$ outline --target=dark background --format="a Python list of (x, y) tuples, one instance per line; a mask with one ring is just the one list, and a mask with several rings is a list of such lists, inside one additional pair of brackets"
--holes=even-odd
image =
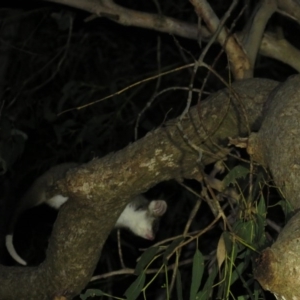
[[(1, 233), (3, 237), (7, 220), (15, 204), (36, 177), (52, 166), (62, 162), (74, 161), (82, 163), (123, 148), (135, 140), (134, 133), (139, 114), (151, 103), (141, 116), (138, 125), (138, 138), (180, 114), (186, 105), (187, 91), (177, 87), (188, 87), (192, 74), (192, 69), (186, 69), (137, 85), (120, 94), (81, 109), (76, 108), (97, 101), (141, 80), (192, 62), (198, 58), (205, 44), (171, 35), (150, 30), (122, 26), (104, 18), (97, 18), (88, 22), (84, 21), (90, 14), (64, 6), (40, 1), (11, 1), (1, 1), (0, 8), (0, 146), (1, 194)], [(20, 218), (15, 234), (15, 245), (20, 254), (33, 265), (42, 262), (56, 212), (44, 206), (27, 212)], [(165, 198), (169, 205), (169, 211), (162, 221), (157, 240), (181, 234), (196, 197), (175, 182), (164, 182), (146, 194), (151, 198)], [(286, 64), (259, 55), (255, 69), (255, 77), (269, 78), (282, 81), (296, 72)], [(160, 1), (159, 6), (163, 14), (188, 22), (197, 23), (197, 17), (189, 1)], [(104, 248), (96, 275), (120, 268), (116, 244), (116, 236), (114, 232)], [(268, 25), (268, 29), (275, 32), (279, 26), (289, 41), (299, 48), (299, 26), (275, 13)], [(141, 254), (137, 249), (147, 247), (151, 244), (124, 232), (124, 260), (129, 267), (135, 267), (135, 259)], [(120, 296), (132, 281), (132, 277), (121, 276), (96, 282), (91, 285)], [(122, 6), (157, 14), (158, 8), (153, 1), (121, 1)], [(216, 227), (201, 242), (201, 251), (207, 255), (215, 248), (221, 231)], [(206, 227), (213, 216), (204, 202), (190, 230)], [(226, 56), (222, 53), (214, 67), (225, 79), (229, 80)], [(211, 94), (224, 86), (211, 74), (205, 87), (205, 95)], [(222, 1), (209, 1), (218, 16), (222, 16), (229, 6)], [(212, 65), (222, 48), (214, 44), (206, 56), (205, 61)], [(235, 31), (242, 29), (253, 8), (252, 3), (236, 23)], [(202, 69), (197, 72), (194, 87), (200, 88), (207, 74), (207, 70)], [(158, 277), (149, 299), (160, 293), (164, 279), (164, 275)], [(191, 266), (182, 267), (183, 279), (189, 288)], [(2, 263), (13, 264), (2, 245), (0, 253)], [(191, 258), (196, 245), (191, 245), (183, 253), (182, 259)], [(239, 4), (227, 24), (236, 19), (243, 4)], [(197, 191), (201, 188), (196, 182), (186, 181), (188, 185)], [(170, 87), (174, 88), (153, 99), (154, 94)], [(283, 222), (282, 215), (273, 208), (276, 219)], [(273, 192), (268, 194), (270, 203), (277, 197)], [(237, 295), (244, 294), (243, 288), (236, 288)]]

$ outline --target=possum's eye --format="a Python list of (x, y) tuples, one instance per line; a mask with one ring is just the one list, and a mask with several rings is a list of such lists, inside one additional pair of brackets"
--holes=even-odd
[(143, 204), (145, 203), (138, 205), (135, 209), (135, 211), (142, 211), (147, 209), (147, 204)]

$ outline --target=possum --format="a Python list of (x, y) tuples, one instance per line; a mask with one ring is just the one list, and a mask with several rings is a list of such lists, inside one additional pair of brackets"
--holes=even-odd
[[(18, 203), (8, 225), (8, 228), (6, 238), (6, 248), (13, 259), (21, 265), (27, 265), (27, 262), (19, 256), (14, 247), (13, 242), (13, 232), (19, 216), (26, 210), (44, 203), (58, 210), (69, 198), (61, 195), (56, 195), (49, 199), (47, 199), (46, 194), (47, 189), (52, 186), (55, 182), (64, 177), (67, 171), (78, 166), (76, 163), (65, 163), (53, 167), (36, 179), (32, 185)], [(119, 217), (115, 225), (115, 228), (127, 228), (136, 235), (148, 240), (153, 240), (158, 229), (159, 221), (160, 217), (163, 216), (167, 209), (167, 203), (163, 200), (155, 200), (149, 201), (142, 195), (138, 195), (129, 203), (127, 205)]]

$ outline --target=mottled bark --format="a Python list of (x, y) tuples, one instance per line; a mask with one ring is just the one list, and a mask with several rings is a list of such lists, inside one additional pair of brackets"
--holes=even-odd
[(278, 85), (274, 81), (263, 79), (253, 79), (236, 83), (230, 90), (226, 89), (213, 95), (196, 107), (192, 107), (189, 114), (182, 120), (182, 132), (178, 128), (178, 120), (172, 120), (121, 151), (93, 161), (67, 173), (66, 177), (60, 181), (54, 190), (49, 191), (49, 195), (59, 191), (71, 198), (62, 208), (56, 221), (50, 241), (45, 262), (35, 268), (0, 267), (0, 278), (1, 284), (0, 299), (40, 299), (51, 299), (55, 296), (65, 296), (67, 300), (79, 293), (89, 281), (100, 255), (102, 247), (107, 237), (124, 207), (133, 196), (142, 192), (162, 181), (182, 177), (193, 177), (198, 171), (198, 164), (199, 152), (191, 148), (187, 142), (191, 142), (202, 151), (202, 164), (211, 163), (228, 152), (226, 145), (229, 137), (246, 136), (250, 130), (259, 128), (262, 118), (261, 114), (263, 105), (269, 94)]
[[(270, 96), (265, 108), (266, 116), (259, 132), (250, 136), (249, 147), (258, 161), (266, 166), (270, 169), (275, 183), (285, 199), (297, 212), (300, 207), (299, 193), (300, 189), (300, 138), (300, 76), (298, 75), (290, 78), (284, 83), (278, 86)], [(255, 276), (264, 288), (274, 293), (278, 299), (300, 299), (300, 285), (299, 281), (300, 271), (300, 215), (298, 211), (292, 218), (281, 232), (276, 242), (269, 248), (264, 251), (258, 260), (258, 264), (255, 272)]]
[(264, 289), (271, 291), (278, 299), (295, 300), (300, 299), (300, 285), (299, 281), (300, 273), (300, 215), (298, 212), (288, 223), (281, 232), (275, 243), (269, 248), (265, 249), (257, 260), (257, 266), (254, 272), (254, 275)]
[[(277, 186), (281, 191), (285, 199), (290, 202), (295, 209), (300, 209), (299, 193), (300, 187), (299, 177), (300, 179), (300, 157), (298, 157), (300, 152), (300, 128), (299, 124), (300, 116), (300, 76), (292, 76), (285, 83), (280, 85), (270, 96), (269, 100), (266, 104), (265, 109), (265, 118), (261, 128), (258, 133), (251, 136), (249, 147), (251, 147), (257, 161), (266, 166), (271, 170), (274, 180)], [(257, 154), (262, 154), (261, 158), (256, 157)]]

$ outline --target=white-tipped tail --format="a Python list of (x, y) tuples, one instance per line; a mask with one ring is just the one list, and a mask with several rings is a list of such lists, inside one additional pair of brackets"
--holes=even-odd
[(27, 262), (22, 259), (17, 253), (14, 247), (13, 242), (13, 235), (11, 234), (7, 235), (6, 236), (6, 247), (8, 251), (12, 258), (20, 264), (23, 265), (27, 265)]

